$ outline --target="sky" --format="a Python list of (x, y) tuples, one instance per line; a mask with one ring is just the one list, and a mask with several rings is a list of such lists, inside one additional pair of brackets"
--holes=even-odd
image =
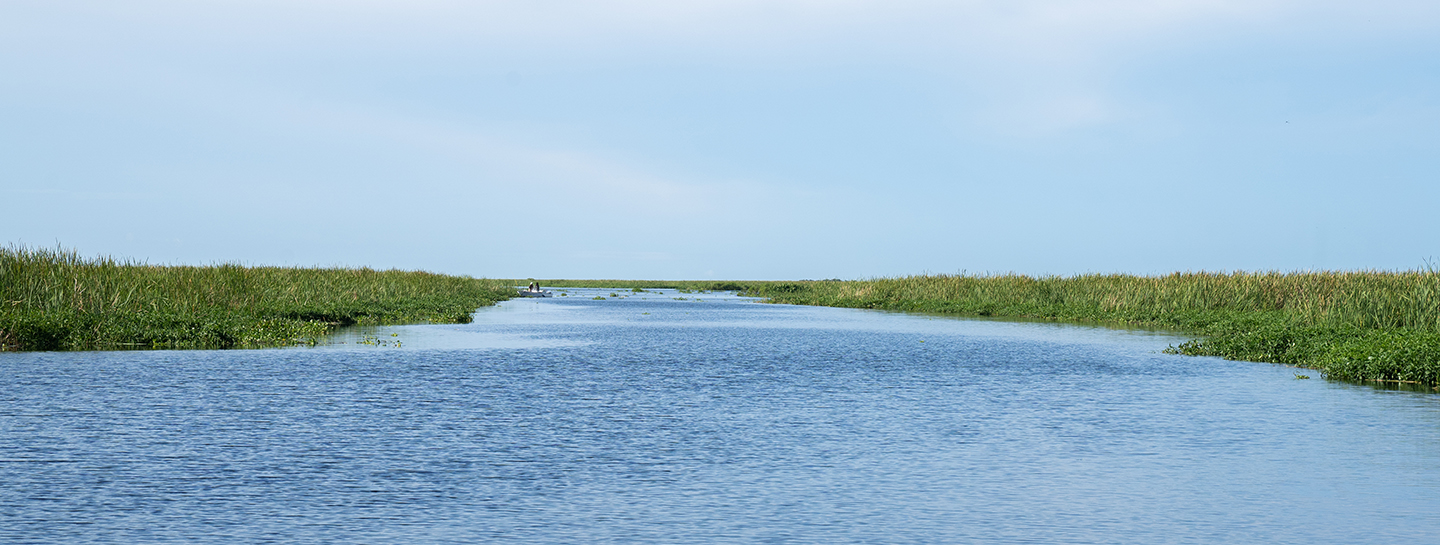
[(114, 1), (8, 0), (0, 4), (0, 244), (54, 247), (157, 264), (237, 264), (392, 268), (496, 278), (752, 279), (857, 279), (918, 274), (1162, 274), (1175, 271), (1411, 270), (1440, 263), (1440, 2), (1289, 0), (886, 0), (576, 1), (320, 0)]

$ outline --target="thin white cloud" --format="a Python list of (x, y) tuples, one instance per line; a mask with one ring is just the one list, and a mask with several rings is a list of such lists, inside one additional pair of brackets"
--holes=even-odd
[(469, 179), (470, 196), (499, 197), (510, 203), (524, 203), (531, 196), (578, 209), (594, 206), (636, 218), (674, 219), (737, 214), (713, 197), (717, 195), (776, 194), (788, 191), (750, 181), (707, 179), (684, 173), (661, 172), (634, 158), (620, 157), (595, 149), (528, 143), (531, 138), (509, 134), (498, 128), (458, 123), (385, 109), (382, 105), (353, 103), (297, 97), (280, 89), (257, 86), (239, 87), (228, 81), (189, 79), (177, 85), (182, 76), (170, 75), (167, 90), (175, 102), (190, 102), (190, 108), (222, 123), (283, 137), (342, 143), (359, 150), (372, 149), (405, 155), (408, 162), (422, 163), (445, 178), (438, 180), (421, 179), (353, 181), (391, 186), (401, 183), (422, 188), (432, 184), (455, 188), (458, 180)]
[(721, 55), (772, 55), (792, 51), (815, 53), (844, 43), (921, 54), (932, 48), (983, 56), (1065, 57), (1087, 49), (1140, 40), (1176, 40), (1221, 25), (1252, 25), (1274, 29), (1326, 19), (1346, 22), (1362, 18), (1375, 28), (1437, 26), (1440, 9), (1429, 3), (1407, 1), (1343, 2), (1309, 2), (1297, 0), (910, 0), (698, 0), (682, 2), (643, 0), (458, 1), (454, 0), (241, 0), (198, 3), (172, 0), (126, 2), (15, 2), (2, 9), (15, 32), (46, 22), (44, 32), (62, 31), (69, 38), (111, 40), (122, 36), (138, 42), (184, 38), (203, 44), (255, 47), (333, 46), (363, 47), (368, 43), (390, 48), (431, 48), (445, 46), (501, 46), (590, 54), (612, 50), (631, 56), (637, 48), (663, 55), (667, 49)]
[[(1387, 28), (1440, 28), (1440, 4), (1403, 1), (1360, 2), (1281, 0), (831, 0), (697, 0), (682, 2), (640, 0), (461, 1), (457, 0), (237, 0), (197, 3), (174, 0), (139, 0), (131, 2), (14, 2), (0, 9), (0, 45), (11, 56), (31, 58), (64, 53), (124, 59), (127, 54), (140, 57), (213, 56), (262, 64), (269, 58), (355, 59), (380, 54), (440, 55), (466, 63), (506, 62), (555, 67), (621, 66), (647, 62), (752, 66), (876, 63), (952, 75), (959, 85), (986, 99), (978, 120), (1002, 133), (1043, 133), (1125, 118), (1128, 107), (1109, 95), (1107, 76), (1115, 66), (1145, 52), (1181, 49), (1188, 43), (1211, 43), (1227, 33), (1276, 34), (1318, 32), (1349, 24), (1357, 32), (1381, 33)], [(547, 157), (546, 165), (576, 165), (592, 161), (569, 157)], [(597, 179), (634, 180), (644, 177), (618, 174)]]

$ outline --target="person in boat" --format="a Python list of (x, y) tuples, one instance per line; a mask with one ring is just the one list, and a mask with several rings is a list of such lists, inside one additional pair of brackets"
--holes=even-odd
[(537, 291), (537, 287), (535, 282), (530, 282), (527, 288), (527, 291), (532, 292), (533, 292)]

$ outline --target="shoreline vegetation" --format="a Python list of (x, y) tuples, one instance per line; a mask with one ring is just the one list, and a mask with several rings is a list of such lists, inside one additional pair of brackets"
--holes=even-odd
[(310, 343), (342, 326), (412, 323), (467, 323), (475, 309), (514, 296), (515, 289), (502, 281), (440, 275), (415, 271), (327, 268), (250, 267), (231, 264), (207, 266), (160, 266), (103, 257), (85, 260), (72, 251), (10, 247), (0, 248), (0, 350), (74, 350), (208, 348), (253, 348)]
[[(545, 287), (630, 289), (674, 288), (693, 291), (734, 291), (775, 303), (871, 309), (963, 316), (1030, 319), (1131, 326), (1174, 331), (1197, 338), (1166, 350), (1171, 353), (1284, 364), (1317, 370), (1330, 379), (1440, 385), (1440, 270), (1423, 271), (1177, 273), (1163, 276), (1095, 275), (1032, 277), (1021, 275), (930, 275), (863, 280), (721, 281), (541, 280)], [(342, 326), (414, 323), (468, 323), (474, 310), (515, 296), (523, 280), (470, 278), (412, 271), (330, 268), (247, 267), (233, 264), (206, 266), (163, 266), (104, 258), (84, 259), (72, 251), (0, 247), (0, 351), (189, 348), (250, 348), (310, 343)]]
[(544, 285), (558, 287), (669, 287), (700, 290), (734, 290), (776, 303), (887, 310), (961, 316), (1032, 319), (1131, 326), (1169, 330), (1198, 338), (1166, 349), (1170, 353), (1283, 364), (1317, 370), (1330, 379), (1440, 385), (1440, 270), (1423, 271), (1173, 273), (1165, 276), (1083, 275), (1068, 277), (1032, 277), (1021, 275), (931, 275), (848, 281), (655, 282), (550, 280)]

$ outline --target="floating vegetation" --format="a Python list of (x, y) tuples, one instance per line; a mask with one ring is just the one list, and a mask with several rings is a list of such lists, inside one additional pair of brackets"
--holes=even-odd
[(474, 310), (510, 297), (507, 282), (411, 271), (325, 268), (247, 267), (233, 264), (206, 266), (161, 266), (104, 257), (86, 260), (72, 251), (11, 246), (0, 248), (0, 346), (0, 350), (63, 350), (192, 348), (236, 348), (308, 344), (342, 326), (412, 323), (468, 323)]
[[(374, 335), (364, 334), (361, 340), (358, 344), (373, 346), (402, 347), (402, 342), (398, 339), (391, 340), (389, 339), (383, 339)], [(396, 334), (392, 334), (392, 337), (397, 336)]]
[(598, 296), (598, 295), (592, 298), (594, 300), (605, 300), (607, 299), (603, 296)]

